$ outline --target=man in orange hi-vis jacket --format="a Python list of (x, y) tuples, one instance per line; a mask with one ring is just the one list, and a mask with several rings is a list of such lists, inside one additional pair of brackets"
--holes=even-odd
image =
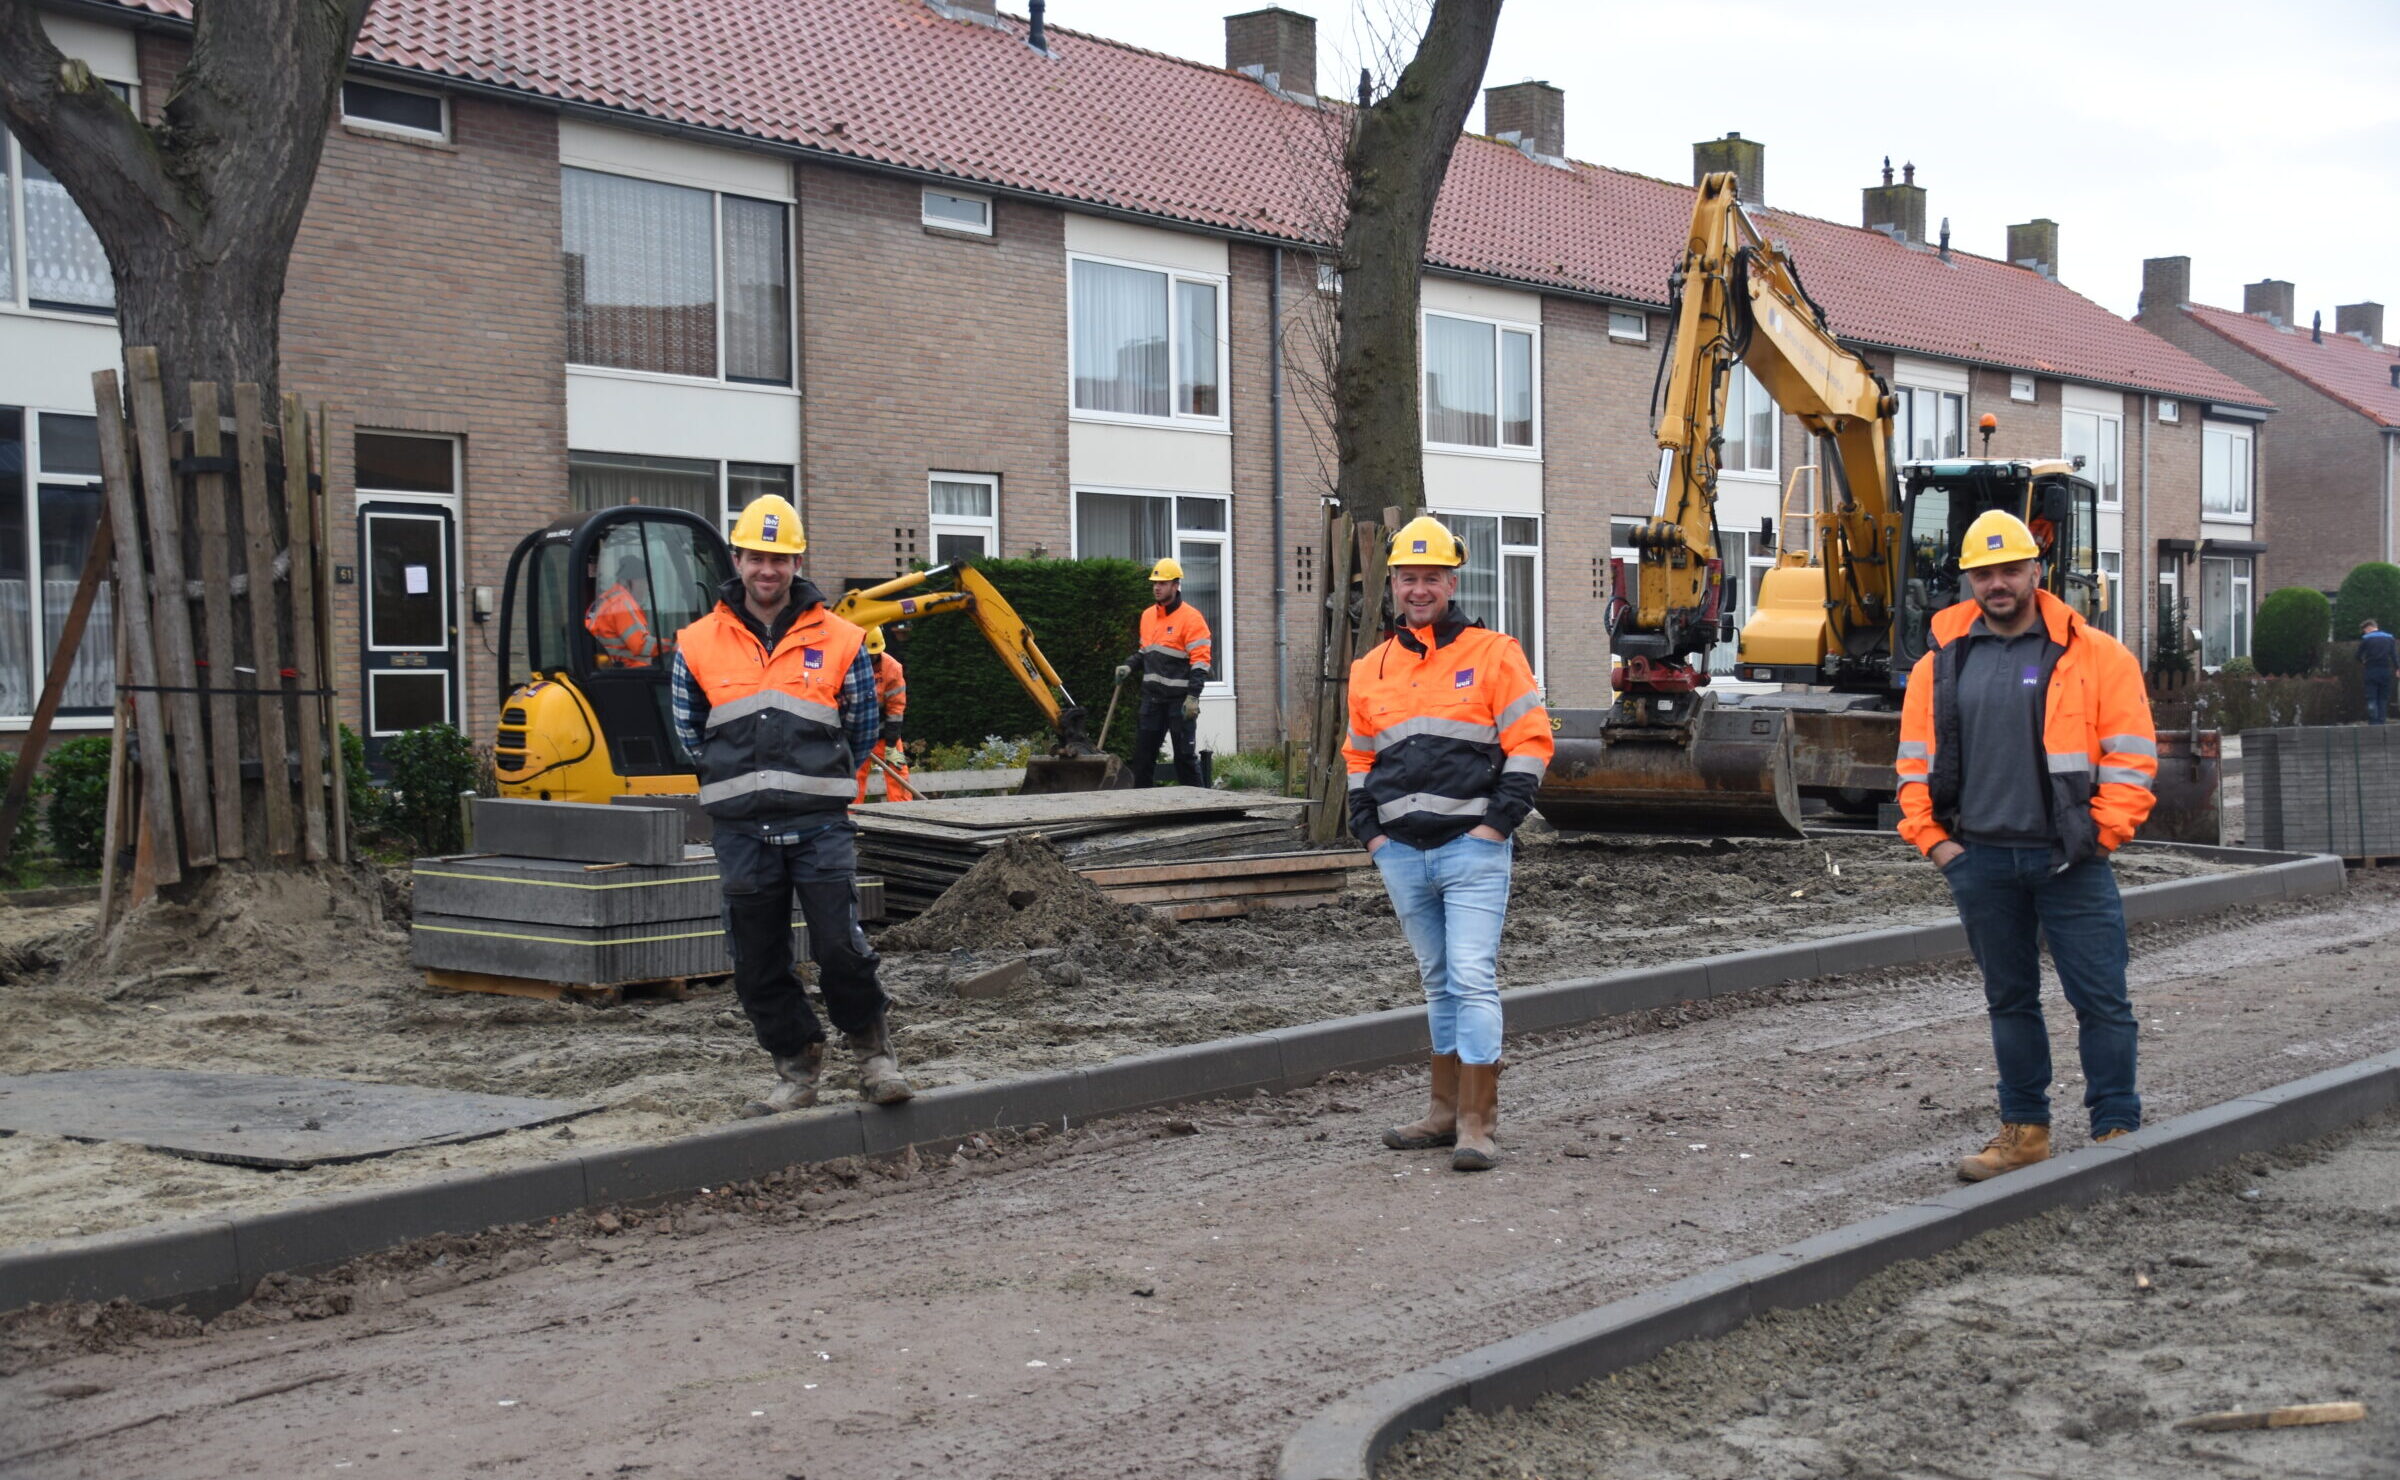
[(1177, 785), (1203, 786), (1196, 745), (1196, 721), (1200, 711), (1199, 696), (1212, 675), (1213, 647), (1210, 628), (1204, 617), (1181, 597), (1182, 566), (1171, 557), (1158, 560), (1148, 574), (1155, 602), (1140, 615), (1140, 649), (1115, 670), (1118, 684), (1139, 673), (1141, 684), (1131, 767), (1133, 787), (1146, 789), (1153, 785), (1156, 758), (1161, 739), (1171, 739)]
[[(875, 687), (881, 716), (881, 732), (872, 752), (873, 756), (886, 758), (885, 781), (885, 801), (893, 802), (916, 800), (916, 795), (906, 783), (908, 768), (902, 733), (907, 700), (905, 672), (897, 658), (889, 654), (884, 630), (879, 626), (868, 630), (865, 647), (874, 664)], [(872, 758), (859, 767), (857, 802), (866, 801), (870, 774), (878, 767)]]
[(600, 654), (611, 666), (646, 667), (657, 661), (660, 645), (652, 632), (644, 598), (648, 592), (637, 562), (629, 560), (619, 562), (611, 585), (596, 598), (586, 613), (585, 625), (596, 641)]
[(2137, 1024), (2127, 995), (2127, 929), (2109, 855), (2133, 835), (2152, 809), (2158, 752), (2142, 672), (2129, 650), (2040, 587), (2040, 550), (2032, 531), (2016, 517), (1998, 509), (1979, 515), (1966, 532), (1959, 561), (1973, 595), (1932, 618), (1932, 645), (1908, 677), (1897, 764), (1902, 835), (1942, 869), (1985, 983), (1999, 1082), (2000, 1132), (1958, 1167), (1963, 1180), (1977, 1181), (2044, 1160), (2050, 1153), (2051, 1051), (2040, 999), (2039, 944), (2046, 937), (2066, 997), (2076, 1015), (2092, 1138), (2106, 1141), (2140, 1128), (2143, 1113), (2136, 1086)]
[(1468, 1172), (1494, 1167), (1502, 1025), (1496, 962), (1513, 867), (1513, 832), (1526, 816), (1554, 750), (1551, 724), (1525, 655), (1514, 638), (1481, 627), (1454, 604), (1466, 547), (1438, 520), (1421, 515), (1396, 532), (1390, 556), (1390, 584), (1400, 629), (1352, 665), (1349, 680), (1349, 734), (1345, 749), (1350, 830), (1365, 844), (1381, 875), (1419, 967), (1427, 1000), (1431, 1045), (1431, 1109), (1422, 1120), (1386, 1130), (1384, 1144), (1400, 1151), (1452, 1146), (1452, 1168)]

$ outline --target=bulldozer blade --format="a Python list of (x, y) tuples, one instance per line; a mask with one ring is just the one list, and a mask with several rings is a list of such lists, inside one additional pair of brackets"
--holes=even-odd
[(1802, 836), (1798, 793), (1794, 783), (1788, 715), (1775, 711), (1710, 706), (1687, 727), (1653, 731), (1600, 726), (1597, 735), (1578, 737), (1563, 732), (1534, 806), (1558, 828), (1659, 835), (1791, 837)]
[(1096, 754), (1087, 756), (1037, 756), (1028, 761), (1025, 779), (1019, 789), (1018, 795), (1040, 795), (1117, 789), (1130, 784), (1123, 762), (1114, 755)]

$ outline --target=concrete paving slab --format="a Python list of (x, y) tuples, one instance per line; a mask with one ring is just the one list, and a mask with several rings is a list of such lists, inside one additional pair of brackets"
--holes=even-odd
[[(420, 968), (477, 972), (555, 982), (605, 984), (724, 974), (733, 969), (721, 915), (713, 912), (704, 918), (596, 926), (538, 924), (419, 912), (411, 924), (411, 963)], [(796, 959), (807, 959), (805, 924), (795, 915), (792, 927)]]
[(594, 806), (586, 803), (479, 797), (473, 802), (473, 843), (477, 851), (527, 857), (664, 866), (682, 861), (685, 847), (683, 813), (668, 807)]
[(713, 854), (661, 866), (617, 865), (493, 855), (417, 859), (412, 867), (413, 909), (417, 913), (586, 927), (714, 917), (722, 910), (722, 895)]

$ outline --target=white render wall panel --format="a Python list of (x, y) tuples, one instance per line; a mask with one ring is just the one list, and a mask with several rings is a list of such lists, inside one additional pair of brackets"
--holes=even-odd
[(1072, 484), (1144, 491), (1232, 494), (1232, 438), (1225, 433), (1082, 420), (1069, 420), (1069, 474)]
[(93, 409), (92, 374), (103, 369), (117, 369), (121, 362), (120, 340), (114, 321), (36, 314), (0, 313), (0, 404), (90, 415)]
[(1424, 456), (1427, 504), (1431, 507), (1481, 513), (1538, 514), (1542, 512), (1543, 465), (1537, 458), (1485, 456), (1428, 451)]
[(630, 175), (759, 198), (786, 201), (793, 200), (790, 169), (786, 161), (773, 156), (719, 148), (643, 132), (611, 128), (570, 117), (559, 120), (560, 162), (565, 165)]
[(2073, 383), (2062, 383), (2062, 406), (2064, 410), (2123, 417), (2127, 410), (2127, 397), (2122, 391)]
[(1893, 383), (1967, 395), (1970, 391), (1970, 372), (1967, 366), (1951, 362), (1904, 356), (1895, 356)]
[(1542, 323), (1542, 300), (1540, 294), (1492, 286), (1458, 279), (1430, 275), (1422, 277), (1420, 283), (1422, 308), (1426, 310), (1505, 320), (1535, 325)]
[(67, 57), (81, 60), (102, 79), (138, 85), (140, 79), (133, 31), (82, 18), (37, 11), (49, 40)]
[(566, 373), (568, 446), (574, 450), (798, 465), (800, 459), (800, 402), (792, 392), (677, 382), (644, 377), (604, 374), (569, 366)]
[(1229, 273), (1229, 250), (1225, 239), (1070, 213), (1064, 217), (1066, 251), (1220, 276)]

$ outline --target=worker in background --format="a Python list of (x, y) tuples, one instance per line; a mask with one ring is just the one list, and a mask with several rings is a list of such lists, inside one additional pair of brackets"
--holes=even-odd
[(1993, 509), (1970, 524), (1959, 555), (1972, 597), (1934, 615), (1931, 650), (1915, 663), (1906, 690), (1897, 765), (1902, 835), (1943, 870), (1984, 982), (1998, 1073), (1999, 1133), (1958, 1167), (1960, 1178), (1974, 1182), (2044, 1160), (2050, 1155), (2050, 1043), (2040, 1000), (2040, 946), (2045, 938), (2077, 1025), (2092, 1140), (2107, 1141), (2140, 1128), (2143, 1113), (2136, 1083), (2137, 1025), (2128, 998), (2126, 925), (2110, 858), (2152, 811), (2157, 766), (2153, 723), (2139, 663), (2125, 647), (2040, 587), (2041, 563), (2033, 534), (2018, 517)]
[(789, 905), (798, 894), (828, 1013), (857, 1060), (861, 1097), (884, 1106), (912, 1098), (890, 1045), (877, 959), (857, 920), (855, 825), (848, 815), (857, 763), (879, 740), (881, 709), (863, 630), (829, 611), (822, 592), (800, 573), (806, 542), (796, 509), (770, 494), (747, 505), (731, 532), (735, 574), (715, 607), (679, 634), (669, 676), (674, 722), (697, 766), (701, 806), (711, 816), (738, 998), (777, 1073), (777, 1083), (742, 1111), (757, 1116), (815, 1103), (826, 1036), (794, 972)]
[(1419, 967), (1428, 1004), (1431, 1045), (1431, 1109), (1423, 1119), (1386, 1130), (1383, 1143), (1401, 1151), (1453, 1145), (1452, 1167), (1467, 1172), (1494, 1167), (1502, 1024), (1496, 967), (1512, 872), (1514, 830), (1525, 819), (1554, 750), (1550, 721), (1524, 653), (1512, 637), (1483, 628), (1455, 605), (1465, 546), (1435, 518), (1421, 515), (1396, 532), (1390, 553), (1390, 584), (1399, 630), (1351, 666), (1346, 761), (1349, 825), (1378, 868)]
[(1181, 599), (1182, 568), (1176, 560), (1163, 557), (1148, 572), (1155, 604), (1143, 610), (1140, 622), (1140, 649), (1114, 671), (1120, 685), (1138, 672), (1141, 684), (1132, 766), (1132, 786), (1147, 789), (1154, 784), (1155, 761), (1161, 740), (1171, 736), (1177, 785), (1203, 786), (1196, 750), (1196, 726), (1201, 691), (1211, 675), (1213, 652), (1210, 628), (1199, 612)]
[(2382, 631), (2376, 618), (2367, 618), (2362, 622), (2358, 650), (2362, 670), (2368, 723), (2379, 726), (2385, 723), (2393, 686), (2396, 667), (2400, 669), (2400, 642), (2391, 634)]
[[(895, 802), (915, 800), (915, 793), (904, 783), (909, 770), (902, 735), (907, 698), (904, 667), (888, 653), (886, 635), (880, 626), (867, 630), (865, 646), (874, 666), (876, 692), (881, 718), (880, 734), (873, 747), (872, 756), (885, 758), (885, 800)], [(867, 796), (870, 773), (879, 768), (872, 758), (859, 767), (856, 802), (863, 803)]]
[[(648, 667), (658, 660), (658, 642), (652, 632), (647, 606), (648, 589), (638, 559), (621, 556), (614, 563), (611, 583), (594, 600), (583, 618), (605, 664), (622, 667)], [(596, 576), (599, 561), (595, 557), (586, 576)]]

